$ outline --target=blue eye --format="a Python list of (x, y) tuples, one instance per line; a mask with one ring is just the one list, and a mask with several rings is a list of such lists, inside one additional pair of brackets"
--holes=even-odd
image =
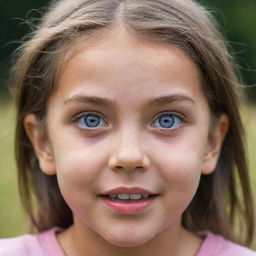
[(167, 129), (174, 129), (178, 127), (181, 123), (182, 119), (177, 116), (173, 114), (164, 114), (157, 118), (155, 123), (157, 123), (157, 125), (154, 125), (154, 126)]
[(80, 126), (81, 127), (86, 129), (87, 128), (99, 128), (99, 126), (106, 126), (104, 121), (103, 118), (98, 115), (94, 114), (84, 114), (78, 118), (78, 122)]
[[(84, 114), (77, 118), (79, 126), (84, 129), (88, 129), (99, 128), (103, 126), (107, 126), (103, 118), (99, 115), (95, 114), (89, 114), (91, 113), (87, 114)], [(165, 114), (160, 116), (156, 119), (154, 123), (155, 123), (154, 127), (157, 127), (165, 129), (169, 129), (169, 130), (177, 128), (181, 123), (182, 122), (182, 118), (174, 114)]]

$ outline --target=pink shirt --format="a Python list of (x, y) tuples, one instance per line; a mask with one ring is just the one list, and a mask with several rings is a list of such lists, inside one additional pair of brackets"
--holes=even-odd
[[(0, 256), (65, 256), (57, 240), (56, 236), (56, 232), (62, 229), (56, 227), (49, 230), (36, 235), (25, 235), (18, 237), (14, 238), (0, 239)], [(241, 246), (233, 243), (227, 240), (220, 236), (208, 232), (196, 256), (256, 256), (256, 252)]]

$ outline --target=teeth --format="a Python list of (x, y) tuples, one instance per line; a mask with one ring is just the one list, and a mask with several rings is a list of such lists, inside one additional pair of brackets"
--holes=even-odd
[(117, 198), (121, 200), (129, 200), (127, 199), (137, 200), (143, 198), (145, 199), (149, 197), (149, 194), (141, 194), (143, 195), (139, 194), (109, 194), (109, 197), (113, 199), (116, 199)]
[(139, 199), (143, 196), (139, 194), (130, 194), (130, 199), (135, 199), (133, 200)]
[(118, 193), (117, 198), (122, 200), (129, 199), (129, 194), (119, 194)]

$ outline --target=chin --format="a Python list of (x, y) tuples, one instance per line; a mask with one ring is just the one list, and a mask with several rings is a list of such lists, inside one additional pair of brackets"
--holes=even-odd
[(126, 239), (122, 240), (118, 239), (120, 240), (108, 240), (108, 242), (115, 246), (121, 247), (125, 247), (129, 248), (136, 247), (140, 246), (146, 243), (148, 241), (144, 241), (138, 240), (140, 241), (132, 240), (128, 240), (130, 239), (124, 240)]
[(146, 243), (151, 239), (149, 236), (145, 236), (141, 235), (142, 236), (137, 236), (137, 237), (132, 234), (128, 236), (128, 234), (127, 234), (123, 236), (119, 235), (119, 236), (106, 237), (104, 239), (106, 240), (111, 244), (115, 246), (122, 247), (137, 247), (142, 245)]

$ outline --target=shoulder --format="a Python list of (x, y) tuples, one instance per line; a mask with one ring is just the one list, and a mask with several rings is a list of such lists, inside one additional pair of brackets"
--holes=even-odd
[(207, 232), (206, 235), (205, 239), (197, 256), (216, 256), (214, 255), (223, 256), (256, 256), (256, 252), (238, 244), (232, 242), (226, 239), (219, 235), (216, 235), (210, 232)]
[(28, 255), (32, 255), (39, 256), (43, 255), (41, 250), (40, 245), (37, 240), (35, 235), (31, 235), (27, 234), (28, 235), (23, 235), (18, 237), (12, 238), (0, 239), (0, 256), (14, 256), (21, 255), (19, 256)]
[(0, 256), (43, 256), (47, 255), (48, 256), (47, 251), (45, 250), (43, 242), (40, 240), (50, 239), (52, 235), (53, 236), (57, 229), (55, 228), (54, 228), (36, 235), (28, 234), (23, 235), (18, 237), (10, 238), (0, 239)]

